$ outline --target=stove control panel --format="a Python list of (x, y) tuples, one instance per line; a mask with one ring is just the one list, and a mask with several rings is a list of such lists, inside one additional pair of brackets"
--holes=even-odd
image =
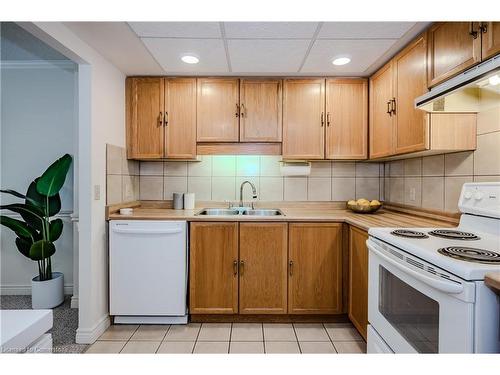
[(458, 205), (461, 212), (489, 217), (500, 218), (500, 182), (493, 182), (489, 183), (466, 183), (463, 185)]

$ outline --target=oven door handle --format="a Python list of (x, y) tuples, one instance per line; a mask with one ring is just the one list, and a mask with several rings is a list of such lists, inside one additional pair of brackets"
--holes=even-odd
[(403, 265), (389, 257), (376, 248), (374, 244), (367, 243), (368, 248), (385, 261), (389, 263), (395, 267), (428, 285), (436, 289), (446, 293), (453, 294), (460, 294), (463, 290), (463, 285), (452, 282), (449, 282), (432, 277), (428, 276)]

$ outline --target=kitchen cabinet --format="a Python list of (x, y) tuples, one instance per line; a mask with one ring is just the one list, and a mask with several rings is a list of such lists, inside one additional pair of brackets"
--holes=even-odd
[(367, 232), (350, 225), (349, 232), (349, 286), (348, 309), (348, 315), (350, 320), (366, 341), (367, 337), (368, 313), (368, 250), (366, 244), (368, 237)]
[(240, 223), (239, 294), (239, 314), (287, 314), (287, 270), (288, 248), (288, 236), (287, 223)]
[(414, 103), (415, 98), (427, 92), (427, 81), (426, 77), (427, 71), (426, 58), (427, 54), (426, 37), (424, 35), (419, 37), (411, 43), (393, 58), (393, 83), (394, 97), (392, 103), (392, 114), (395, 132), (394, 137), (394, 153), (397, 154), (424, 150), (428, 144), (426, 142), (427, 138), (426, 113), (422, 110), (415, 108)]
[(165, 149), (164, 154), (166, 158), (179, 159), (189, 159), (196, 158), (196, 79), (192, 78), (176, 78), (174, 79), (165, 79), (165, 111), (164, 115), (165, 133)]
[(368, 114), (368, 83), (366, 79), (326, 79), (326, 146), (325, 159), (350, 159), (367, 159)]
[(190, 261), (189, 282), (190, 286), (189, 307), (191, 314), (234, 314), (238, 312), (238, 222), (192, 222), (190, 226)]
[(196, 79), (190, 78), (139, 78), (133, 77), (126, 80), (126, 101), (127, 157), (137, 159), (149, 159), (172, 158), (190, 159), (196, 157)]
[(197, 142), (239, 142), (239, 118), (240, 114), (239, 97), (239, 80), (232, 78), (199, 78), (197, 81)]
[(240, 79), (240, 142), (281, 142), (282, 138), (282, 81), (278, 79)]
[(289, 275), (288, 308), (289, 314), (333, 314), (342, 313), (342, 223), (289, 223)]
[(127, 143), (127, 158), (162, 158), (164, 155), (164, 100), (165, 90), (163, 78), (127, 78), (126, 83), (126, 121)]
[(325, 109), (325, 79), (285, 79), (283, 85), (283, 141), (282, 150), (283, 158), (288, 159), (324, 159), (324, 147), (325, 125), (326, 118)]
[(479, 29), (479, 22), (439, 22), (432, 25), (427, 31), (428, 43), (428, 86), (431, 87), (459, 73), (481, 61), (481, 32)]
[(491, 57), (499, 53), (500, 53), (500, 22), (482, 22), (480, 29), (482, 33), (482, 58), (483, 60)]
[(369, 132), (370, 136), (370, 158), (377, 158), (391, 155), (393, 152), (393, 123), (391, 106), (393, 97), (392, 93), (393, 87), (393, 63), (390, 61), (370, 78), (370, 100), (369, 104), (370, 118), (370, 128)]

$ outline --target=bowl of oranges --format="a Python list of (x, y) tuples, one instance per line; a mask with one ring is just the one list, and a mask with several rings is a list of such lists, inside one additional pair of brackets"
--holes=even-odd
[(361, 199), (355, 200), (349, 200), (347, 203), (347, 208), (354, 212), (359, 213), (373, 213), (375, 212), (382, 207), (382, 205), (380, 201), (376, 200), (370, 200), (362, 198)]

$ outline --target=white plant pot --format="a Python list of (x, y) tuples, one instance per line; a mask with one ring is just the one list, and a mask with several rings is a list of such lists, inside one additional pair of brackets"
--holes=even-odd
[(32, 309), (49, 309), (60, 305), (64, 300), (64, 275), (59, 272), (53, 272), (52, 274), (53, 278), (49, 280), (39, 281), (39, 276), (34, 277), (32, 280)]

